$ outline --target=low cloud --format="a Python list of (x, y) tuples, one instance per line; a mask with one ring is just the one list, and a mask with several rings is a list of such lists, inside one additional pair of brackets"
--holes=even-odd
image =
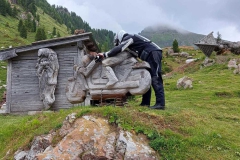
[(102, 1), (94, 0), (70, 0), (66, 1), (58, 0), (48, 0), (49, 3), (63, 6), (74, 12), (78, 15), (85, 21), (89, 23), (92, 28), (107, 29), (116, 32), (121, 29), (123, 29), (130, 33), (139, 33), (146, 27), (160, 24), (164, 24), (173, 26), (176, 28), (200, 34), (207, 34), (213, 31), (215, 33), (220, 32), (223, 39), (234, 41), (240, 41), (240, 22), (238, 19), (238, 15), (240, 15), (240, 11), (238, 7), (240, 4), (240, 0), (201, 0), (197, 1), (187, 0), (175, 0), (171, 1), (161, 0), (121, 0), (123, 1), (107, 0)]

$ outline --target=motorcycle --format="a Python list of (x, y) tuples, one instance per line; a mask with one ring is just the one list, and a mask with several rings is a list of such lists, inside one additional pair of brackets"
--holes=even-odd
[[(86, 103), (86, 97), (88, 101), (95, 101), (102, 102), (108, 99), (114, 99), (118, 98), (123, 99), (127, 97), (125, 96), (132, 95), (141, 95), (147, 92), (151, 86), (151, 77), (149, 71), (150, 67), (148, 63), (144, 61), (140, 61), (133, 56), (131, 56), (125, 60), (118, 64), (112, 67), (113, 71), (114, 71), (117, 78), (118, 78), (118, 82), (111, 87), (106, 87), (108, 80), (105, 67), (103, 67), (101, 60), (97, 59), (93, 59), (93, 57), (87, 54), (82, 56), (80, 66), (74, 66), (74, 76), (69, 78), (66, 88), (66, 96), (69, 102), (73, 104), (81, 103), (85, 101)], [(92, 103), (88, 102), (87, 104), (89, 105)]]

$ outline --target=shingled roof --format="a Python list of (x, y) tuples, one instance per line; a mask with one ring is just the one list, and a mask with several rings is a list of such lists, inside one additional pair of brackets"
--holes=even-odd
[[(79, 46), (79, 47), (83, 47), (83, 44), (84, 44), (87, 48), (88, 50), (93, 51), (99, 51), (99, 49), (95, 41), (92, 36), (92, 33), (90, 32), (86, 32), (88, 33), (83, 33), (81, 34), (64, 37), (51, 39), (50, 40), (46, 40), (34, 42), (30, 45), (22, 46), (9, 49), (1, 50), (0, 51), (0, 60), (7, 60), (12, 58), (18, 56), (17, 53), (19, 53), (32, 50), (36, 50), (42, 48), (57, 46), (72, 43), (77, 42)], [(82, 41), (83, 43), (82, 45)]]

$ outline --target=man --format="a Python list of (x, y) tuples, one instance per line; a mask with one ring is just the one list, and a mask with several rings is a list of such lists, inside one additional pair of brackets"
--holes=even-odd
[[(114, 45), (116, 46), (109, 51), (104, 53), (98, 53), (98, 56), (104, 58), (103, 63), (107, 70), (107, 75), (109, 79), (107, 86), (111, 86), (115, 84), (118, 80), (109, 64), (104, 62), (109, 59), (120, 57), (122, 61), (128, 57), (127, 52), (123, 52), (124, 51), (129, 49), (131, 53), (135, 53), (135, 56), (138, 56), (140, 59), (149, 63), (151, 68), (150, 72), (152, 79), (152, 85), (155, 92), (156, 98), (156, 103), (155, 105), (150, 107), (152, 109), (159, 109), (164, 110), (165, 108), (165, 98), (164, 91), (163, 82), (161, 74), (162, 49), (159, 47), (154, 43), (142, 36), (138, 35), (133, 35), (129, 34), (122, 30), (115, 35), (114, 40)], [(150, 106), (151, 94), (151, 88), (143, 95), (142, 99), (141, 106)], [(127, 55), (122, 55), (122, 54), (123, 53)], [(122, 52), (121, 54), (117, 54), (121, 52)]]

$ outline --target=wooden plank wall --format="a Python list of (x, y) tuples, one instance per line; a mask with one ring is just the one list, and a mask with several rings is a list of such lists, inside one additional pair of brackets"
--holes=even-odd
[[(18, 112), (37, 111), (44, 109), (43, 104), (39, 96), (39, 82), (38, 78), (36, 74), (37, 54), (38, 50), (33, 50), (31, 51), (25, 52), (18, 55), (18, 57), (12, 58), (11, 86), (11, 98), (10, 102), (11, 104), (10, 113)], [(58, 82), (55, 92), (55, 97), (56, 99), (53, 105), (52, 109), (57, 110), (61, 108), (69, 108), (73, 106), (72, 104), (67, 101), (65, 94), (65, 88), (68, 78), (73, 76), (73, 66), (78, 63), (77, 60), (78, 49), (76, 44), (70, 44), (51, 48), (57, 53), (60, 69), (59, 67)]]
[(53, 48), (52, 48), (58, 55), (59, 66), (60, 66), (59, 70), (58, 79), (58, 83), (56, 87), (55, 94), (55, 101), (53, 105), (53, 109), (56, 110), (65, 108), (69, 108), (73, 106), (72, 104), (67, 101), (65, 90), (67, 81), (68, 82), (68, 77), (73, 77), (74, 73), (73, 68), (74, 64), (78, 64), (77, 59), (78, 49), (76, 45), (78, 44), (69, 44), (71, 45), (66, 45)]

